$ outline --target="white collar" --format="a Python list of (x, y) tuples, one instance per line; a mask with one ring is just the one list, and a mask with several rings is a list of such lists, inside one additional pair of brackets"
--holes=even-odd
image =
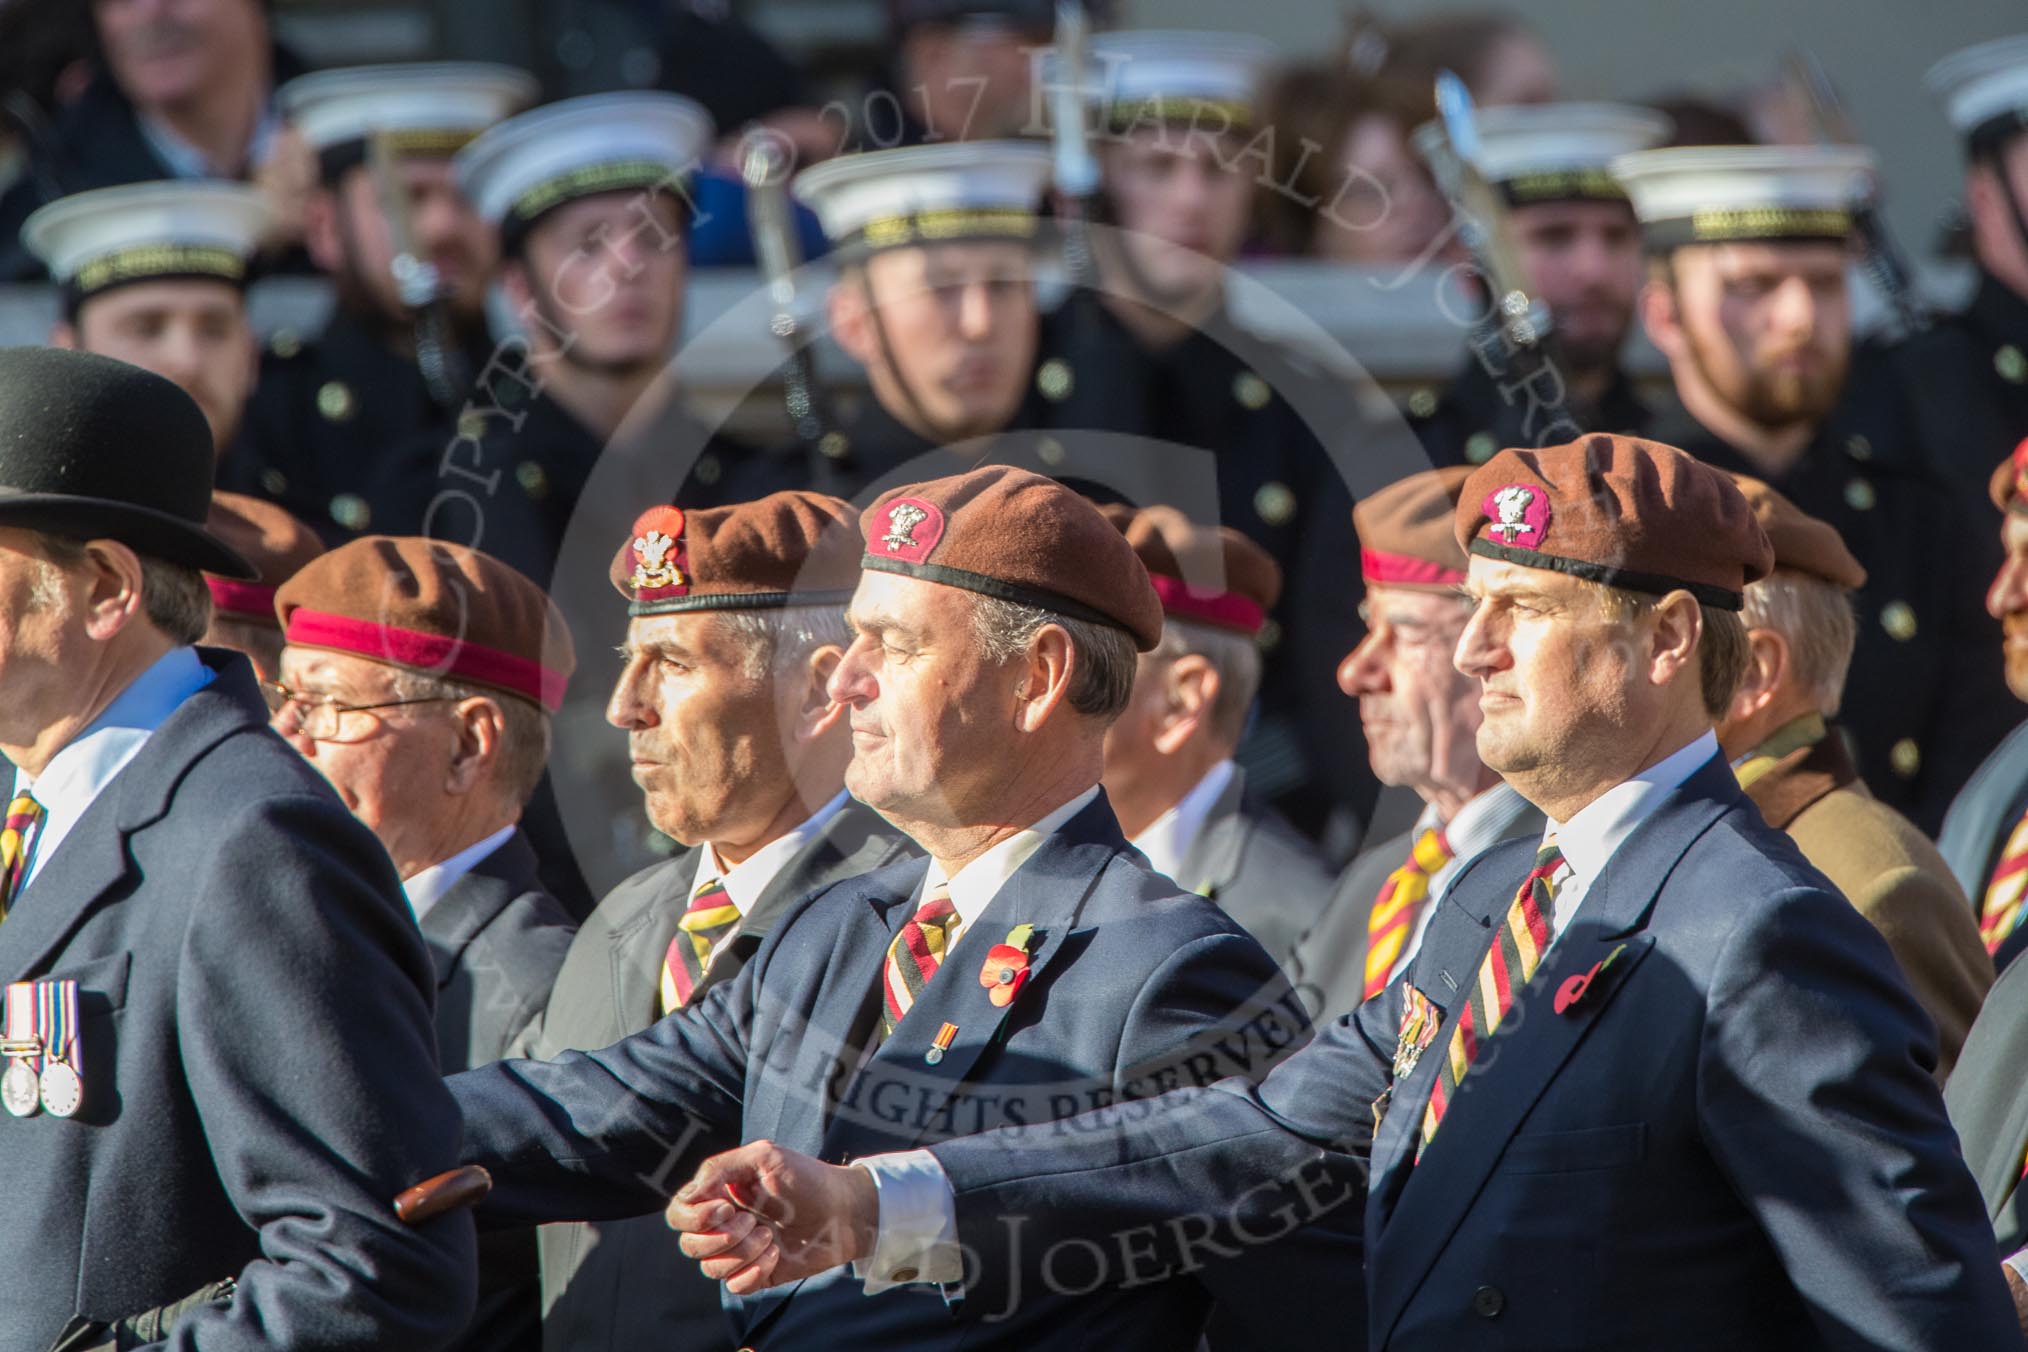
[(1193, 888), (1196, 882), (1178, 876), (1203, 829), (1213, 808), (1232, 780), (1236, 767), (1231, 759), (1218, 762), (1176, 803), (1141, 832), (1132, 842), (1147, 858), (1155, 871), (1169, 876), (1186, 888)]
[(692, 895), (705, 882), (716, 879), (722, 883), (732, 903), (743, 917), (748, 914), (777, 875), (814, 835), (822, 830), (845, 806), (849, 796), (842, 789), (809, 818), (788, 832), (772, 841), (729, 870), (725, 869), (714, 845), (707, 841), (700, 850), (697, 870), (692, 882)]
[[(1040, 819), (1034, 825), (1007, 838), (961, 868), (957, 874), (948, 879), (953, 907), (957, 913), (960, 932), (980, 918), (1005, 883), (1049, 837), (1097, 798), (1100, 787), (1094, 785)], [(931, 858), (920, 895), (926, 895), (946, 881), (942, 867)]]
[(1693, 741), (1593, 800), (1565, 823), (1548, 822), (1544, 839), (1554, 836), (1572, 873), (1586, 881), (1597, 877), (1623, 842), (1660, 803), (1702, 766), (1720, 753), (1714, 732), (1707, 731)]
[(514, 833), (517, 825), (510, 823), (445, 860), (421, 870), (403, 883), (403, 890), (418, 923), (470, 871), (504, 844)]

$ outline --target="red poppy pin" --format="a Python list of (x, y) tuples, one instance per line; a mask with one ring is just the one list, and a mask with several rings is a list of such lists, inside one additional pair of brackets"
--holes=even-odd
[(988, 990), (993, 1006), (1004, 1008), (1011, 1004), (1029, 976), (1029, 950), (1035, 937), (1033, 925), (1023, 924), (1010, 931), (1005, 941), (989, 950), (979, 978), (980, 984)]
[(1585, 1002), (1598, 978), (1620, 955), (1627, 945), (1621, 944), (1600, 962), (1593, 965), (1588, 971), (1568, 977), (1559, 987), (1554, 1000), (1554, 1012), (1560, 1015), (1571, 1013)]

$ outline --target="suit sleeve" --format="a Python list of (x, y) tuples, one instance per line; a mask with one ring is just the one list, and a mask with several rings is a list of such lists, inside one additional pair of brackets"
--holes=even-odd
[(475, 1242), (471, 1217), (459, 1212), (411, 1229), (395, 1218), (391, 1200), (400, 1190), (457, 1162), (458, 1115), (439, 1073), (431, 1012), (434, 979), (427, 951), (377, 841), (333, 800), (305, 796), (261, 800), (216, 825), (213, 845), (194, 864), (198, 896), (179, 960), (176, 1013), (182, 1065), (221, 1179), (241, 1215), (258, 1233), (262, 1257), (237, 1274), (238, 1292), (229, 1308), (199, 1310), (178, 1323), (168, 1347), (192, 1350), (430, 1348), (447, 1344), (469, 1317), (475, 1297)]
[(1931, 1076), (1929, 1024), (1894, 972), (1886, 946), (1841, 897), (1813, 888), (1792, 893), (1735, 928), (1717, 962), (1700, 1053), (1698, 1092), (1700, 1125), (1714, 1157), (1783, 1259), (1787, 1274), (1815, 1319), (1827, 1349), (1860, 1352), (1948, 1347), (2017, 1348), (2022, 1344), (1982, 1206)]
[[(956, 1139), (931, 1147), (953, 1187), (960, 1243), (980, 1264), (986, 1302), (1004, 1299), (996, 1283), (1028, 1284), (1064, 1278), (1047, 1270), (1054, 1253), (1093, 1243), (1112, 1256), (1101, 1280), (1143, 1281), (1244, 1258), (1251, 1247), (1271, 1244), (1329, 1213), (1335, 1233), (1311, 1235), (1319, 1242), (1353, 1243), (1371, 1135), (1371, 1102), (1386, 1087), (1389, 1062), (1374, 1039), (1399, 996), (1372, 1001), (1360, 1020), (1344, 1019), (1280, 1062), (1256, 1087), (1239, 1075), (1202, 1088), (1188, 1085), (1072, 1118)], [(1136, 1008), (1131, 1034), (1150, 1043), (1171, 1037), (1168, 1056), (1149, 1055), (1148, 1064), (1186, 1067), (1194, 1043), (1235, 1035), (1229, 1023), (1205, 1020), (1188, 1029), (1157, 1009), (1218, 1011), (1222, 1017), (1266, 987), (1259, 971), (1266, 958), (1252, 941), (1228, 935), (1216, 942), (1187, 945), (1165, 964)], [(1300, 1019), (1300, 1006), (1270, 1001), (1284, 1019)], [(1136, 1082), (1159, 1089), (1164, 1078), (1143, 1068)]]
[(554, 1061), (507, 1060), (451, 1077), (448, 1082), (465, 1122), (464, 1162), (482, 1164), (494, 1175), (495, 1187), (479, 1210), (482, 1224), (497, 1225), (620, 1219), (658, 1211), (705, 1157), (739, 1143), (756, 984), (766, 964), (759, 954), (735, 979), (712, 986), (702, 1000), (601, 1051), (567, 1051)]

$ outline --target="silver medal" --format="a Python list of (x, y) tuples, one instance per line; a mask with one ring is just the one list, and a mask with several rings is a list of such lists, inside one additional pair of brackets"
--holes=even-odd
[(0, 1106), (4, 1106), (7, 1112), (17, 1117), (26, 1117), (36, 1113), (41, 1103), (37, 1075), (24, 1061), (16, 1060), (9, 1063), (4, 1074), (0, 1074)]
[(39, 1095), (41, 1106), (54, 1116), (67, 1118), (78, 1112), (82, 1099), (82, 1084), (79, 1075), (67, 1062), (53, 1058), (46, 1061), (40, 1076)]

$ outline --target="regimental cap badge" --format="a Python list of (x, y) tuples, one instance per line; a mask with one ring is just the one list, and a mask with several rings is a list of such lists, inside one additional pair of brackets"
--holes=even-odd
[(920, 498), (902, 497), (886, 505), (879, 521), (882, 530), (869, 543), (869, 552), (918, 564), (923, 563), (940, 541), (945, 529), (945, 517), (938, 507)]
[(1529, 549), (1540, 548), (1550, 523), (1551, 509), (1548, 494), (1538, 487), (1522, 484), (1509, 484), (1495, 490), (1483, 500), (1482, 511), (1491, 525), (1488, 531), (1504, 544)]
[(631, 548), (635, 563), (630, 580), (635, 602), (687, 595), (690, 579), (686, 574), (683, 537), (685, 517), (681, 509), (671, 506), (660, 506), (643, 513), (634, 524)]

